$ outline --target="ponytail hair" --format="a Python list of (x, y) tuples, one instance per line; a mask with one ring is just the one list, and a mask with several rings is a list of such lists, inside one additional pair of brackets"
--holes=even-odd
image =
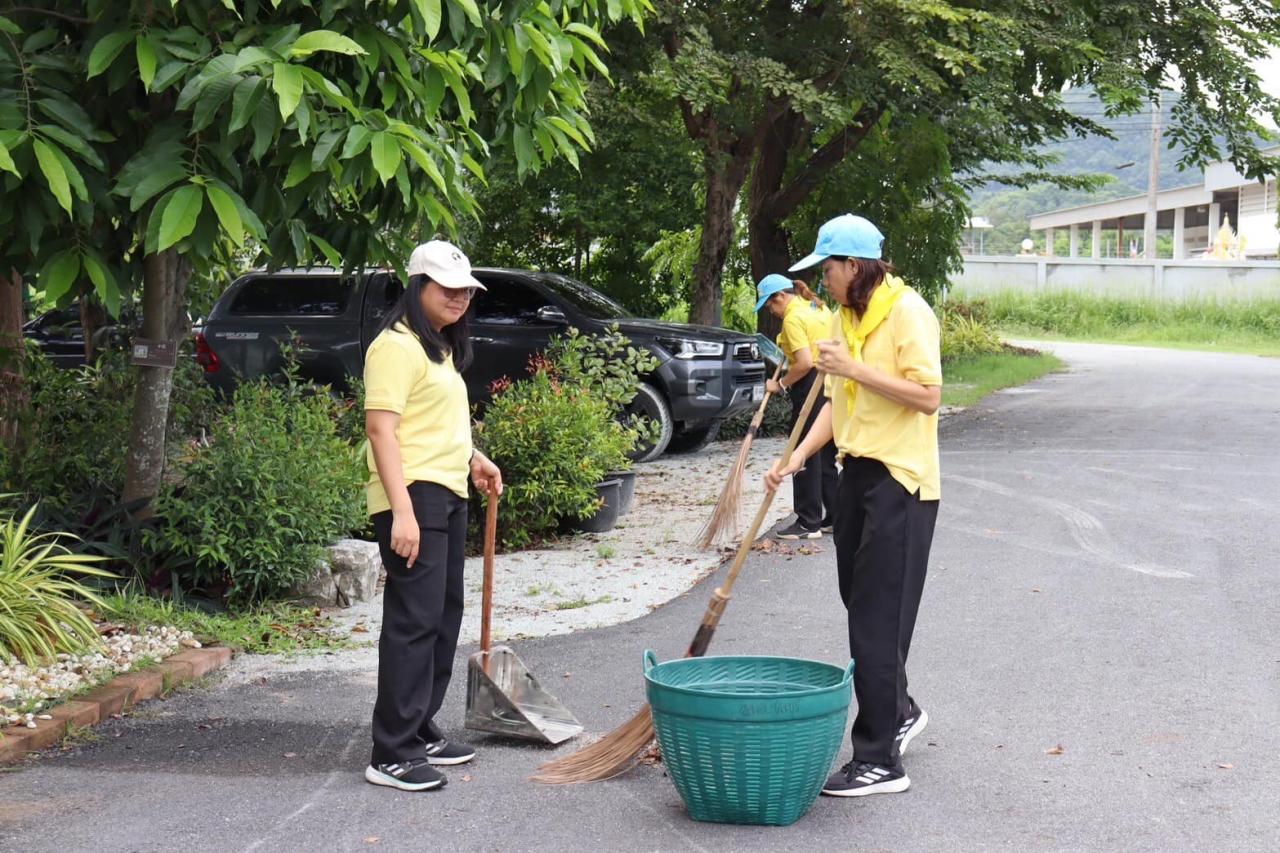
[(806, 283), (797, 279), (792, 281), (793, 289), (797, 295), (816, 306), (823, 303), (820, 299), (809, 287)]

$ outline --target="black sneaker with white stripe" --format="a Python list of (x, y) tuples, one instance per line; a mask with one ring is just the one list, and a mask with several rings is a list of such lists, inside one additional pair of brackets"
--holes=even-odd
[(823, 535), (820, 529), (811, 529), (804, 526), (798, 520), (790, 525), (781, 529), (776, 533), (776, 537), (783, 540), (820, 539)]
[(898, 747), (899, 756), (905, 754), (908, 744), (925, 729), (929, 721), (928, 714), (916, 704), (914, 700), (911, 700), (911, 709), (907, 717), (902, 723), (895, 737)]
[(853, 797), (882, 793), (895, 793), (907, 790), (911, 783), (901, 765), (895, 768), (864, 762), (850, 761), (829, 777), (821, 793), (828, 796)]
[(474, 748), (464, 743), (451, 742), (442, 738), (426, 745), (427, 761), (433, 765), (457, 765), (467, 763), (475, 757), (476, 752)]
[(365, 775), (366, 781), (376, 785), (390, 787), (405, 791), (424, 791), (443, 787), (447, 781), (444, 775), (430, 766), (426, 760), (419, 759), (398, 763), (371, 765), (366, 768)]

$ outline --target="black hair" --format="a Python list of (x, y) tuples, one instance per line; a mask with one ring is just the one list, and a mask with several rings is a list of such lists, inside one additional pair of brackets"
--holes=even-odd
[(409, 276), (408, 283), (399, 299), (392, 307), (382, 321), (379, 331), (384, 331), (402, 322), (417, 336), (430, 360), (438, 364), (442, 363), (447, 355), (452, 355), (453, 367), (459, 372), (464, 371), (473, 361), (473, 352), (469, 334), (468, 311), (457, 321), (438, 331), (430, 323), (422, 306), (421, 293), (431, 280), (427, 275), (420, 274)]

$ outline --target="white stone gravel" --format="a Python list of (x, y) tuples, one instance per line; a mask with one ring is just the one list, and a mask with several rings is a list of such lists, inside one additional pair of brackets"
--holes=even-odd
[(81, 689), (102, 681), (112, 675), (128, 671), (139, 661), (145, 658), (159, 660), (185, 647), (198, 648), (200, 644), (191, 633), (167, 626), (150, 626), (138, 633), (112, 628), (102, 637), (104, 645), (102, 649), (76, 654), (58, 654), (56, 660), (44, 666), (30, 667), (18, 662), (0, 664), (0, 724), (24, 723), (34, 728), (34, 719), (44, 719), (49, 717), (23, 708), (44, 708)]

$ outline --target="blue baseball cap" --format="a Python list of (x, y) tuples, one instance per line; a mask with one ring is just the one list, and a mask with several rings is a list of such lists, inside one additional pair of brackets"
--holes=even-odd
[(884, 236), (875, 225), (865, 218), (851, 214), (844, 214), (826, 222), (819, 229), (814, 252), (789, 268), (789, 272), (796, 272), (813, 266), (832, 256), (881, 259)]
[(791, 290), (794, 286), (792, 280), (780, 274), (770, 274), (761, 280), (757, 286), (758, 301), (754, 311), (759, 312), (773, 295), (786, 290)]

